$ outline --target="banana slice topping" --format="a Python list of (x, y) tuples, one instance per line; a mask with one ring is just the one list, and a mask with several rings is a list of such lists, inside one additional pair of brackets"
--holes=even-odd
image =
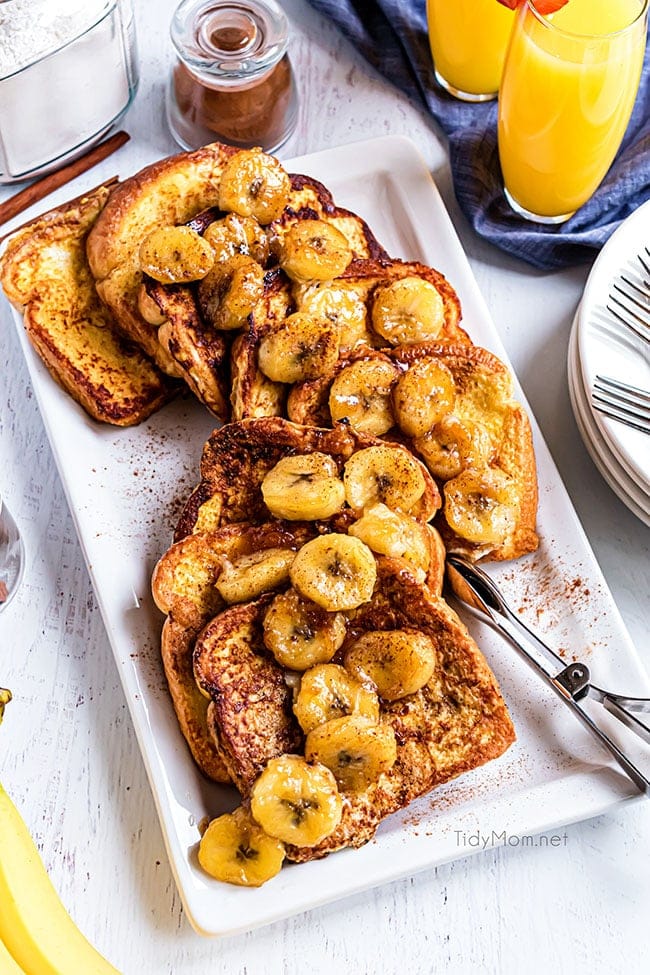
[(263, 624), (263, 642), (281, 665), (292, 670), (303, 671), (317, 664), (327, 663), (342, 645), (346, 635), (346, 619), (341, 613), (329, 613), (314, 603), (304, 598), (295, 589), (290, 589), (285, 593), (276, 596), (265, 614)]
[(183, 283), (204, 278), (213, 266), (215, 259), (215, 253), (210, 243), (190, 227), (180, 225), (157, 228), (147, 235), (140, 244), (139, 255), (141, 270), (162, 284)]
[(455, 399), (455, 383), (452, 373), (444, 363), (432, 357), (428, 357), (417, 361), (400, 377), (393, 391), (393, 405), (396, 419), (399, 426), (407, 435), (417, 437), (426, 433), (447, 414), (451, 412)]
[(346, 419), (354, 429), (373, 436), (381, 436), (392, 428), (395, 422), (391, 398), (392, 388), (400, 374), (398, 368), (388, 360), (376, 359), (362, 359), (344, 367), (334, 380), (330, 389), (329, 406), (331, 417), (335, 423)]
[(211, 821), (199, 844), (198, 859), (203, 869), (215, 879), (240, 886), (258, 887), (279, 873), (285, 856), (284, 845), (281, 841), (267, 834), (253, 819), (249, 812), (242, 807), (238, 807), (234, 812), (223, 815)]
[(448, 524), (459, 536), (477, 544), (497, 544), (502, 542), (510, 535), (516, 524), (518, 508), (518, 496), (515, 484), (506, 474), (496, 468), (486, 468), (479, 470), (468, 469), (444, 485), (444, 512)]
[(360, 539), (374, 552), (391, 557), (404, 559), (413, 565), (415, 578), (421, 583), (425, 582), (431, 559), (431, 549), (432, 541), (428, 526), (405, 514), (391, 510), (386, 504), (378, 503), (365, 509), (363, 516), (350, 526), (349, 533)]
[(242, 216), (252, 216), (263, 226), (280, 217), (289, 200), (291, 189), (290, 178), (278, 161), (258, 148), (237, 152), (225, 166), (222, 175), (219, 190), (218, 205), (221, 210), (234, 212)]
[(304, 596), (328, 611), (335, 612), (354, 609), (371, 598), (376, 581), (377, 571), (375, 559), (371, 551), (362, 541), (349, 535), (333, 533), (321, 536), (306, 543), (299, 551), (291, 567), (290, 576), (293, 586)]
[(487, 431), (479, 424), (467, 419), (460, 420), (457, 416), (450, 414), (437, 421), (424, 436), (418, 436), (414, 441), (414, 446), (423, 457), (427, 466), (433, 475), (442, 480), (448, 480), (457, 476), (468, 467), (480, 467), (488, 461), (492, 448), (491, 441)]
[(342, 800), (333, 773), (322, 764), (309, 764), (299, 755), (285, 755), (270, 761), (253, 786), (251, 797), (251, 811), (254, 818), (267, 834), (289, 844), (310, 847), (316, 845), (332, 833), (339, 823), (342, 815)]
[(391, 726), (378, 723), (360, 714), (352, 714), (321, 724), (308, 734), (305, 745), (305, 755), (308, 761), (318, 762), (330, 769), (339, 785), (345, 791), (362, 791), (377, 780), (381, 774), (390, 770), (395, 762), (397, 755), (395, 735)]
[(365, 298), (365, 290), (355, 287), (354, 283), (339, 279), (333, 283), (323, 282), (295, 283), (293, 290), (294, 299), (299, 310), (319, 320), (329, 322), (337, 327), (341, 349), (352, 349), (361, 343), (371, 344), (371, 336), (368, 330), (368, 315)]
[(315, 520), (328, 518), (341, 510), (345, 503), (345, 489), (333, 457), (319, 452), (307, 454), (284, 457), (271, 469), (262, 482), (261, 489), (265, 504), (274, 516), (290, 520)]
[(253, 216), (241, 216), (235, 213), (228, 213), (225, 218), (212, 222), (204, 231), (203, 238), (209, 242), (215, 253), (215, 259), (219, 261), (228, 259), (236, 254), (242, 254), (251, 257), (261, 265), (265, 265), (270, 257), (271, 245), (270, 235)]
[(216, 328), (226, 330), (236, 329), (245, 325), (248, 318), (263, 295), (264, 285), (264, 272), (261, 266), (251, 257), (241, 254), (236, 254), (216, 264), (200, 283), (198, 289), (198, 302), (204, 317)]
[(293, 281), (304, 282), (315, 280), (328, 281), (338, 277), (344, 272), (352, 258), (352, 252), (349, 242), (343, 233), (331, 224), (321, 220), (299, 220), (290, 227), (283, 238), (280, 265)]
[(240, 557), (234, 561), (224, 560), (224, 565), (216, 583), (216, 588), (224, 600), (230, 604), (248, 601), (256, 598), (263, 593), (274, 589), (286, 583), (289, 577), (289, 571), (296, 554), (293, 550), (281, 548), (271, 548)]
[(405, 277), (390, 284), (378, 287), (373, 297), (372, 314), (372, 324), (375, 331), (393, 345), (404, 345), (437, 340), (444, 324), (444, 305), (442, 297), (432, 283), (417, 277)]
[(339, 338), (336, 326), (330, 322), (318, 320), (302, 312), (297, 312), (288, 316), (279, 327), (265, 336), (260, 343), (258, 353), (260, 370), (275, 382), (294, 383), (317, 378), (329, 372), (337, 364), (339, 353)]
[(423, 495), (426, 488), (425, 477), (420, 463), (406, 450), (398, 447), (383, 444), (363, 449), (352, 455), (345, 465), (343, 476), (346, 500), (355, 512), (361, 513), (366, 507), (381, 503), (392, 509), (407, 512), (412, 509)]
[(436, 663), (436, 651), (432, 640), (424, 634), (416, 631), (398, 630), (374, 631), (363, 634), (345, 653), (345, 667), (361, 681), (374, 685), (380, 697), (390, 702), (417, 692), (431, 679)]
[(379, 717), (379, 701), (376, 693), (347, 672), (345, 668), (336, 664), (327, 663), (312, 667), (302, 675), (299, 691), (292, 709), (306, 735), (315, 728), (333, 719), (356, 713), (378, 723)]

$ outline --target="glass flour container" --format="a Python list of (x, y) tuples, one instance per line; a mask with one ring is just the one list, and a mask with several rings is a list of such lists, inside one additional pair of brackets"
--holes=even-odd
[(64, 163), (80, 155), (110, 131), (120, 120), (130, 105), (137, 87), (138, 77), (134, 21), (131, 0), (0, 0), (0, 184), (28, 179), (58, 168)]

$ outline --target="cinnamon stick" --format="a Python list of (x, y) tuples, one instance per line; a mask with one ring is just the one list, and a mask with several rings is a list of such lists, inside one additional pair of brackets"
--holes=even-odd
[(124, 131), (120, 131), (92, 148), (82, 156), (59, 169), (42, 177), (4, 202), (0, 204), (0, 226), (52, 192), (96, 165), (123, 146), (130, 138), (129, 134)]
[[(90, 196), (101, 187), (106, 187), (110, 188), (119, 182), (119, 175), (113, 175), (91, 188), (85, 190), (76, 197), (66, 201), (60, 206), (67, 206), (81, 200), (82, 198)], [(23, 223), (18, 225), (0, 236), (0, 245), (8, 238), (13, 236), (25, 227), (38, 221), (43, 214), (38, 215), (40, 216), (32, 217)]]

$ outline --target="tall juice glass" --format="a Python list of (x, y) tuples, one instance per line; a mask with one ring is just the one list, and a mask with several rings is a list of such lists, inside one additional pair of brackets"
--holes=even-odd
[(495, 0), (427, 0), (427, 13), (429, 36), (436, 77), (439, 83), (454, 96), (467, 101), (486, 101), (497, 97), (508, 42), (514, 19), (514, 12)]
[(561, 223), (588, 200), (604, 177), (620, 145), (631, 114), (640, 79), (646, 41), (648, 0), (571, 0), (553, 15), (541, 16), (533, 0), (526, 0), (516, 19), (505, 64), (499, 98), (498, 143), (506, 196), (513, 209), (524, 217), (546, 223)]

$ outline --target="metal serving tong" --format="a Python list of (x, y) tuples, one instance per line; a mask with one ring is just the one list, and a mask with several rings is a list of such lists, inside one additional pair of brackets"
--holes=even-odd
[(474, 616), (491, 626), (509, 641), (548, 685), (610, 753), (642, 793), (650, 797), (650, 779), (639, 770), (617, 745), (592, 719), (581, 702), (587, 698), (593, 698), (645, 742), (650, 745), (650, 728), (638, 718), (637, 714), (650, 714), (650, 698), (626, 697), (606, 691), (592, 684), (588, 667), (583, 663), (575, 662), (568, 665), (514, 614), (491, 578), (473, 563), (458, 555), (447, 555), (447, 577), (454, 594), (465, 604)]

